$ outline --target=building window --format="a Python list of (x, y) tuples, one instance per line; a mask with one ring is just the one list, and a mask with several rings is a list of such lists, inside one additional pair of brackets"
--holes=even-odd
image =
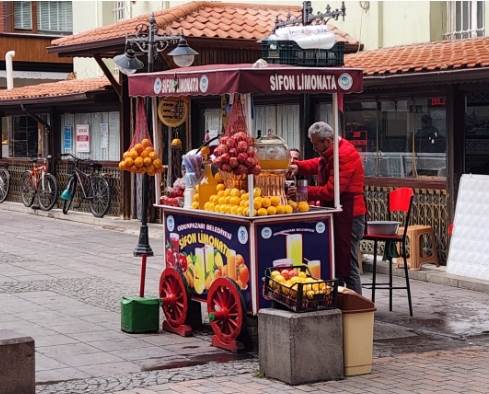
[(126, 8), (125, 1), (115, 1), (113, 10), (114, 18), (115, 21), (119, 21), (125, 19), (125, 14)]
[(9, 157), (37, 157), (38, 153), (38, 126), (37, 122), (28, 116), (12, 116), (12, 127), (9, 131)]
[(365, 172), (367, 176), (382, 177), (446, 177), (446, 163), (447, 141), (445, 97), (417, 97), (417, 98), (355, 102), (347, 103), (345, 107), (345, 137), (353, 143), (361, 153), (364, 161)]
[(299, 104), (279, 104), (277, 105), (259, 105), (255, 106), (254, 130), (256, 134), (255, 137), (259, 137), (258, 130), (260, 130), (262, 136), (270, 132), (284, 139), (289, 148), (301, 149), (300, 116), (300, 108)]
[[(100, 161), (119, 161), (120, 157), (120, 139), (119, 112), (115, 111), (111, 112), (79, 113), (66, 113), (61, 116), (61, 130), (60, 134), (61, 144), (61, 152), (73, 154), (83, 159), (88, 159)], [(77, 125), (88, 125), (89, 143), (88, 153), (85, 148), (82, 152), (78, 151), (81, 145), (77, 145), (76, 136)]]
[(32, 5), (30, 1), (15, 1), (14, 4), (14, 28), (21, 30), (32, 30)]
[(56, 33), (60, 33), (67, 34), (72, 33), (72, 1), (41, 1), (37, 3), (37, 28), (39, 32)]
[(484, 1), (469, 0), (471, 1), (451, 1), (447, 2), (447, 30), (444, 36), (447, 39), (457, 39), (484, 36), (485, 31), (484, 26), (484, 14), (485, 10)]

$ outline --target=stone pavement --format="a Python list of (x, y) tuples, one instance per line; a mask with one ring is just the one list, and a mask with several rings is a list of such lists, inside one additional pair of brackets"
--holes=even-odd
[[(412, 280), (414, 318), (409, 317), (405, 292), (398, 290), (394, 298), (394, 312), (387, 311), (387, 291), (379, 292), (376, 312), (374, 373), (370, 375), (292, 388), (257, 376), (257, 358), (235, 360), (226, 352), (210, 347), (209, 333), (204, 331), (191, 338), (182, 338), (168, 333), (133, 335), (121, 333), (119, 303), (122, 295), (137, 295), (139, 280), (139, 260), (131, 256), (138, 236), (95, 226), (0, 210), (0, 327), (15, 329), (23, 334), (33, 336), (36, 342), (36, 373), (38, 393), (97, 393), (224, 392), (271, 392), (302, 391), (359, 393), (364, 392), (489, 392), (489, 372), (487, 347), (489, 340), (489, 298), (488, 294)], [(147, 295), (156, 295), (162, 263), (162, 246), (154, 233), (151, 243), (156, 256), (148, 260)]]

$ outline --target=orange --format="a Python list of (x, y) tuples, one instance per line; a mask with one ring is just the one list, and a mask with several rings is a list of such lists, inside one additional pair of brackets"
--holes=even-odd
[(135, 166), (139, 168), (143, 166), (144, 162), (143, 163), (143, 158), (139, 157), (137, 157), (134, 161)]
[(141, 145), (145, 148), (152, 146), (152, 145), (151, 141), (147, 138), (145, 138), (141, 141)]
[(153, 161), (153, 165), (155, 168), (157, 170), (161, 168), (162, 168), (162, 164), (160, 159), (156, 159)]
[(129, 152), (129, 158), (130, 156), (133, 160), (137, 158), (138, 157), (138, 153), (135, 149), (131, 149)]
[(129, 156), (129, 151), (127, 151), (123, 153), (123, 157), (124, 159)]
[(146, 167), (146, 171), (149, 173), (152, 172), (153, 174), (157, 171), (156, 170), (153, 165), (150, 165)]
[(129, 170), (131, 172), (135, 173), (137, 171), (137, 167), (134, 165), (132, 165)]
[(138, 143), (134, 145), (133, 149), (136, 150), (139, 155), (144, 149), (144, 146), (142, 144)]
[(143, 162), (145, 166), (149, 166), (153, 163), (152, 162), (151, 158), (147, 157), (144, 157)]
[(133, 158), (129, 157), (128, 157), (123, 161), (125, 161), (126, 165), (125, 163), (125, 168), (128, 169), (132, 166), (133, 166), (134, 162)]
[(118, 166), (120, 170), (124, 170), (126, 166), (126, 165), (125, 161), (120, 161)]
[(152, 151), (150, 151), (148, 155), (148, 157), (149, 157), (153, 160), (157, 159), (158, 158), (156, 152)]

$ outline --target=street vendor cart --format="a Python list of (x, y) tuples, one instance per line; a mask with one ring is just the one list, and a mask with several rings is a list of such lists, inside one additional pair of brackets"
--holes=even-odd
[[(226, 179), (217, 182), (215, 193), (203, 204), (196, 201), (192, 208), (174, 207), (160, 204), (159, 194), (155, 205), (162, 210), (164, 227), (165, 267), (161, 275), (160, 292), (165, 319), (163, 329), (182, 335), (190, 335), (192, 314), (201, 313), (190, 307), (196, 302), (206, 303), (213, 334), (212, 345), (234, 351), (239, 349), (241, 336), (246, 327), (247, 317), (256, 316), (259, 309), (271, 304), (262, 283), (263, 276), (290, 280), (294, 275), (326, 280), (320, 284), (298, 284), (305, 301), (319, 299), (331, 302), (330, 280), (334, 279), (333, 214), (340, 211), (338, 148), (338, 103), (340, 95), (363, 91), (362, 71), (358, 69), (338, 68), (314, 68), (267, 64), (261, 60), (254, 64), (216, 65), (189, 67), (148, 74), (137, 74), (129, 77), (129, 95), (133, 97), (151, 97), (156, 112), (158, 97), (215, 96), (226, 94), (239, 95), (248, 133), (252, 130), (251, 95), (331, 94), (334, 132), (334, 170), (335, 186), (334, 207), (307, 207), (297, 210), (287, 209), (282, 194), (276, 198), (258, 187), (268, 176), (263, 169), (261, 175), (249, 174), (240, 185), (227, 184)], [(298, 268), (273, 272), (275, 267), (282, 267), (286, 264)], [(295, 294), (291, 287), (281, 293), (286, 298)], [(277, 290), (271, 285), (269, 296)], [(156, 147), (160, 137), (154, 135)]]

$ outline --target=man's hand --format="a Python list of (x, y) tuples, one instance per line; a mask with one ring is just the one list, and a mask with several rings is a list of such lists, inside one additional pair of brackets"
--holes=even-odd
[(290, 164), (287, 175), (287, 178), (291, 178), (296, 176), (298, 172), (298, 168), (297, 164), (292, 164), (294, 163)]

